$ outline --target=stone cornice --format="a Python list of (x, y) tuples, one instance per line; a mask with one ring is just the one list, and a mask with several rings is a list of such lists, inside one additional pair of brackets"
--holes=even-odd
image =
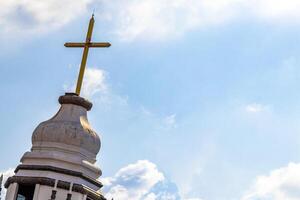
[[(55, 179), (44, 177), (37, 177), (17, 176), (13, 176), (8, 178), (5, 184), (5, 188), (8, 188), (10, 184), (15, 183), (26, 185), (31, 185), (38, 184), (53, 187), (55, 186)], [(83, 185), (79, 184), (73, 184), (72, 191), (87, 195), (89, 197), (94, 200), (106, 200), (106, 199), (101, 193), (94, 191), (91, 189)], [(70, 182), (60, 181), (59, 181), (57, 185), (57, 188), (68, 190), (71, 184)]]
[(95, 179), (91, 177), (87, 176), (80, 172), (75, 171), (61, 168), (45, 165), (22, 165), (24, 164), (20, 165), (15, 169), (15, 173), (16, 173), (20, 170), (31, 170), (46, 171), (50, 171), (58, 173), (60, 173), (73, 176), (79, 177), (100, 188), (103, 187), (102, 183)]
[(48, 178), (44, 177), (35, 177), (17, 176), (13, 176), (8, 178), (4, 186), (6, 187), (4, 188), (8, 188), (10, 184), (15, 183), (20, 183), (26, 185), (30, 185), (39, 184), (48, 186), (53, 187), (54, 187), (55, 183), (55, 179)]

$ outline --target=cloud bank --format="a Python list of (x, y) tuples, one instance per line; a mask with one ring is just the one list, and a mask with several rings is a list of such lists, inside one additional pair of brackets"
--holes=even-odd
[(268, 175), (262, 176), (258, 176), (255, 181), (252, 187), (241, 199), (244, 200), (296, 200), (300, 199), (300, 163), (290, 163), (288, 166), (273, 170)]
[(33, 0), (7, 0), (5, 1), (0, 1), (0, 32), (5, 33), (16, 33), (23, 34), (44, 32), (49, 31), (62, 26), (68, 23), (72, 20), (82, 15), (87, 11), (89, 3), (93, 0), (80, 0), (76, 1), (68, 0), (49, 0), (45, 1)]
[[(156, 165), (146, 160), (142, 160), (132, 164), (131, 164), (119, 170), (114, 177), (105, 178), (104, 181), (106, 196), (109, 199), (113, 198), (120, 200), (126, 200), (128, 199), (137, 200), (202, 200), (199, 198), (183, 198), (179, 196), (178, 190), (176, 185), (172, 183), (157, 169)], [(262, 175), (257, 177), (251, 187), (242, 197), (236, 199), (245, 200), (300, 200), (300, 163), (291, 163), (284, 167), (270, 171), (269, 175)]]
[(234, 8), (238, 0), (226, 0), (228, 1), (216, 0), (212, 1), (208, 0), (143, 0), (139, 1), (135, 0), (125, 1), (118, 0), (106, 2), (104, 9), (103, 8), (104, 15), (108, 17), (114, 25), (113, 31), (120, 39), (130, 41), (139, 38), (155, 40), (168, 39), (176, 37), (181, 35), (188, 31), (192, 30), (199, 27), (203, 27), (209, 25), (214, 25), (223, 23), (232, 18), (238, 9)]
[(114, 24), (113, 30), (121, 39), (129, 41), (136, 39), (149, 39), (153, 40), (172, 39), (194, 29), (205, 28), (212, 26), (222, 25), (233, 21), (237, 21), (247, 19), (275, 24), (286, 23), (299, 23), (300, 11), (300, 2), (296, 0), (284, 1), (286, 0), (196, 0), (130, 0), (128, 1), (116, 0), (114, 1), (103, 1), (103, 18), (110, 19), (110, 23)]
[(108, 24), (108, 32), (116, 35), (120, 40), (130, 41), (138, 39), (157, 40), (162, 40), (175, 38), (195, 29), (204, 28), (221, 25), (234, 21), (240, 21), (244, 19), (248, 19), (276, 25), (284, 23), (300, 23), (300, 2), (296, 0), (213, 0), (130, 0), (126, 1), (120, 0), (79, 0), (75, 1), (69, 0), (49, 0), (45, 1), (33, 0), (11, 0), (7, 1), (0, 1), (0, 33), (17, 33), (21, 34), (46, 32), (63, 26), (92, 10), (89, 7), (98, 8), (95, 15)]

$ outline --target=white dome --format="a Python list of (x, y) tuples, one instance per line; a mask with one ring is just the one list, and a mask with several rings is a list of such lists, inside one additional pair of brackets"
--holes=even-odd
[(94, 157), (89, 159), (95, 159), (96, 156), (100, 149), (101, 144), (100, 139), (96, 132), (92, 129), (88, 121), (87, 116), (87, 110), (91, 110), (92, 104), (83, 98), (71, 93), (67, 93), (66, 95), (59, 98), (59, 102), (61, 103), (61, 107), (56, 115), (52, 118), (44, 122), (40, 123), (33, 133), (32, 137), (32, 141), (33, 147), (41, 147), (45, 145), (49, 146), (50, 143), (62, 144), (60, 147), (69, 149), (69, 145), (80, 151), (80, 153), (88, 157), (92, 156)]
[(59, 100), (61, 106), (58, 112), (50, 119), (39, 124), (37, 128), (34, 131), (32, 137), (32, 146), (31, 151), (24, 154), (21, 160), (22, 164), (29, 165), (44, 165), (67, 169), (71, 169), (75, 171), (83, 173), (83, 174), (96, 179), (102, 174), (101, 169), (95, 165), (97, 153), (99, 152), (101, 145), (100, 139), (96, 132), (91, 127), (87, 118), (87, 111), (91, 109), (92, 103), (77, 95), (72, 93), (66, 93), (66, 95), (60, 97)]

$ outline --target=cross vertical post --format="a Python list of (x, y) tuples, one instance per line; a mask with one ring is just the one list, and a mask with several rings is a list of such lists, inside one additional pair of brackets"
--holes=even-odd
[(82, 83), (85, 70), (85, 68), (87, 60), (89, 50), (89, 46), (88, 45), (91, 41), (92, 34), (93, 30), (94, 22), (94, 18), (93, 16), (90, 20), (88, 30), (86, 37), (85, 47), (84, 48), (82, 58), (80, 69), (78, 77), (76, 89), (76, 92), (79, 96), (81, 89)]
[(83, 79), (86, 65), (88, 56), (89, 48), (94, 47), (110, 47), (111, 45), (111, 44), (106, 42), (102, 43), (92, 43), (91, 41), (94, 24), (95, 20), (94, 19), (94, 15), (92, 15), (92, 17), (89, 22), (88, 30), (85, 43), (65, 43), (64, 47), (79, 47), (84, 48), (83, 52), (82, 59), (79, 72), (76, 89), (76, 94), (79, 95), (80, 95)]

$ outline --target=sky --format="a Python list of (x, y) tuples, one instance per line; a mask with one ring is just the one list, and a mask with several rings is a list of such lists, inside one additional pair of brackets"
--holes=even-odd
[(31, 134), (37, 125), (53, 116), (59, 108), (58, 97), (74, 89), (82, 53), (82, 49), (68, 49), (63, 46), (64, 42), (84, 41), (89, 19), (94, 11), (95, 17), (93, 41), (108, 41), (113, 45), (107, 49), (94, 49), (90, 51), (83, 87), (82, 96), (93, 102), (93, 108), (88, 114), (90, 123), (101, 137), (102, 146), (96, 161), (104, 173), (100, 179), (104, 184), (103, 192), (108, 198), (140, 200), (300, 200), (300, 4), (299, 0), (86, 0), (12, 0), (0, 1), (0, 83), (1, 99), (0, 170), (7, 178), (18, 164), (21, 157), (31, 146)]

